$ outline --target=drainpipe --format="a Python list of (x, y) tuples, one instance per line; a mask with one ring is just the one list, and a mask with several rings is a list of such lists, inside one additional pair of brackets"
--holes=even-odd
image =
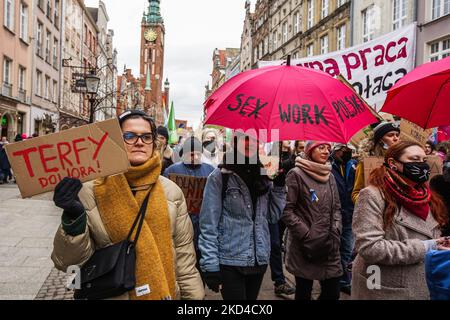
[[(31, 53), (31, 75), (30, 98), (30, 113), (29, 118), (30, 118), (28, 135), (32, 136), (33, 129), (32, 131), (32, 126), (34, 126), (33, 117), (32, 119), (34, 88), (34, 76), (36, 73), (35, 67), (36, 51), (36, 38), (34, 28), (34, 26), (36, 26), (37, 15), (32, 15), (32, 29), (31, 48), (32, 46)], [(31, 14), (33, 13), (36, 8), (37, 4), (37, 0), (33, 0), (32, 3), (32, 10)]]
[(350, 0), (350, 36), (350, 46), (351, 48), (354, 44), (354, 38), (353, 40), (354, 34), (354, 1), (356, 0)]
[(58, 131), (60, 130), (61, 114), (60, 110), (62, 103), (62, 95), (63, 81), (64, 69), (62, 65), (63, 51), (63, 46), (65, 38), (64, 36), (65, 32), (65, 24), (63, 23), (65, 15), (66, 8), (65, 1), (61, 1), (60, 4), (61, 4), (60, 17), (60, 24), (59, 28), (60, 32), (59, 53), (59, 59), (58, 63), (59, 73), (58, 99), (57, 105), (58, 117), (57, 126), (56, 130)]

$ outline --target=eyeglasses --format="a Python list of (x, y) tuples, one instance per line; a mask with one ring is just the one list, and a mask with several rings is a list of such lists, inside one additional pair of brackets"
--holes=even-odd
[(140, 138), (141, 140), (144, 144), (149, 145), (153, 144), (154, 140), (154, 137), (152, 133), (146, 133), (142, 135), (138, 135), (134, 133), (130, 132), (127, 132), (123, 134), (123, 138), (126, 144), (131, 145), (133, 145), (137, 143)]

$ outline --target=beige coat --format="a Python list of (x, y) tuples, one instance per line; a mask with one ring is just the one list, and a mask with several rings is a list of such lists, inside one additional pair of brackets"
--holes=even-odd
[[(440, 237), (440, 229), (438, 224), (430, 213), (427, 222), (401, 208), (394, 218), (393, 225), (384, 232), (383, 225), (383, 213), (385, 209), (385, 202), (378, 188), (370, 186), (361, 191), (355, 208), (353, 220), (353, 230), (356, 242), (357, 257), (353, 265), (352, 294), (352, 299), (358, 300), (363, 299), (374, 300), (378, 299), (385, 300), (428, 300), (429, 296), (425, 275), (424, 260), (426, 252), (422, 240), (436, 239)], [(381, 290), (369, 289), (368, 283), (373, 285), (374, 273), (369, 266), (380, 267)]]
[[(193, 300), (202, 300), (204, 297), (204, 287), (199, 273), (196, 267), (196, 256), (193, 243), (193, 228), (187, 209), (183, 193), (179, 187), (171, 181), (163, 177), (159, 177), (161, 182), (168, 202), (168, 206), (172, 229), (173, 244), (177, 285), (177, 298)], [(80, 192), (79, 197), (85, 208), (88, 216), (86, 231), (84, 234), (74, 237), (67, 235), (61, 225), (55, 236), (53, 252), (51, 256), (56, 268), (65, 272), (69, 266), (74, 265), (82, 266), (91, 257), (95, 250), (101, 248), (111, 245), (112, 243), (101, 219), (94, 196), (93, 185), (93, 181), (85, 184)], [(127, 299), (129, 294), (127, 294), (119, 298)]]

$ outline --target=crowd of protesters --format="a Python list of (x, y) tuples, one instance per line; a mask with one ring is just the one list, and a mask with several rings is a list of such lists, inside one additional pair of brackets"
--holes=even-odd
[[(383, 122), (372, 126), (372, 133), (357, 145), (332, 143), (325, 141), (286, 141), (266, 147), (256, 139), (236, 132), (227, 143), (216, 129), (207, 129), (170, 145), (168, 130), (164, 127), (157, 128), (152, 119), (135, 110), (121, 116), (120, 121), (132, 169), (128, 173), (100, 179), (83, 185), (76, 179), (64, 179), (55, 190), (55, 204), (64, 210), (61, 227), (56, 234), (52, 259), (58, 268), (65, 271), (71, 264), (83, 265), (97, 250), (110, 245), (125, 235), (146, 194), (150, 195), (148, 213), (144, 225), (145, 233), (137, 248), (136, 286), (150, 283), (156, 290), (140, 297), (133, 291), (122, 297), (133, 299), (204, 299), (205, 287), (221, 294), (224, 300), (257, 300), (265, 273), (270, 269), (275, 294), (300, 300), (312, 300), (314, 280), (320, 282), (320, 300), (338, 300), (345, 294), (352, 299), (430, 299), (424, 267), (427, 254), (439, 250), (450, 250), (448, 238), (450, 234), (450, 156), (445, 143), (437, 147), (430, 140), (424, 146), (416, 142), (402, 141), (400, 127), (393, 122)], [(169, 178), (172, 174), (206, 179), (200, 212), (188, 212), (182, 190)], [(275, 175), (264, 175), (263, 154), (279, 156), (279, 168)], [(426, 160), (434, 156), (442, 159), (443, 174), (435, 175), (430, 183), (430, 166)], [(370, 156), (382, 159), (382, 165), (367, 174), (364, 159)], [(382, 274), (372, 289), (369, 285), (373, 266)]]

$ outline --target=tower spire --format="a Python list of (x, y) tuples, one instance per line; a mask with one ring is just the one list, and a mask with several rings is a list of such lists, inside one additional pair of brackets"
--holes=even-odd
[(163, 23), (163, 19), (161, 15), (160, 8), (160, 0), (149, 0), (148, 12), (147, 17), (147, 23), (152, 23), (156, 24), (159, 23)]

